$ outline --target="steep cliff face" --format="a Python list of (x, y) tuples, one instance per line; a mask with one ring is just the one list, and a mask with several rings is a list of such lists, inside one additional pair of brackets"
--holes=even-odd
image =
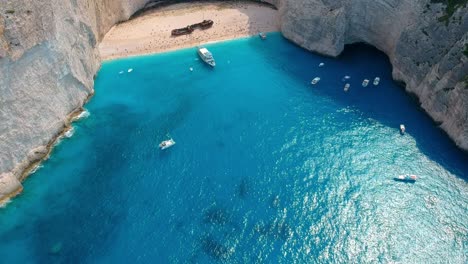
[(96, 47), (98, 41), (117, 22), (128, 18), (145, 4), (146, 0), (120, 1), (107, 0), (35, 1), (6, 0), (0, 6), (0, 155), (0, 198), (17, 191), (21, 188), (19, 181), (25, 169), (31, 164), (47, 154), (47, 146), (54, 137), (63, 130), (68, 114), (80, 106), (93, 91), (93, 77), (99, 68), (100, 62)]
[(282, 32), (285, 36), (306, 49), (333, 56), (339, 55), (347, 43), (366, 42), (385, 52), (389, 57), (393, 66), (393, 77), (406, 83), (406, 90), (417, 95), (424, 109), (449, 135), (461, 148), (468, 150), (468, 89), (464, 80), (468, 74), (468, 57), (462, 53), (468, 40), (468, 7), (463, 3), (455, 7), (453, 14), (448, 14), (448, 19), (441, 18), (446, 14), (446, 5), (438, 2), (448, 2), (429, 0), (281, 0), (280, 8)]
[[(80, 106), (93, 91), (93, 77), (99, 67), (100, 61), (96, 46), (105, 33), (117, 22), (125, 20), (151, 0), (102, 0), (38, 1), (4, 0), (0, 7), (0, 200), (19, 191), (22, 174), (30, 164), (47, 155), (47, 147), (68, 121), (68, 114)], [(468, 58), (462, 54), (468, 37), (468, 11), (466, 6), (458, 7), (447, 23), (436, 20), (443, 15), (445, 6), (432, 0), (263, 0), (278, 7), (280, 11), (283, 35), (307, 49), (336, 57), (343, 50), (345, 43), (366, 42), (384, 51), (389, 57), (394, 67), (393, 76), (407, 84), (406, 89), (419, 97), (422, 106), (461, 147), (468, 150), (468, 89), (463, 81), (468, 71)]]

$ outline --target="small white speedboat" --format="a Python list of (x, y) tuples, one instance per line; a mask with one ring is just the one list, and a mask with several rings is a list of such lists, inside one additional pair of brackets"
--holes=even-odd
[(400, 132), (401, 134), (405, 134), (405, 131), (406, 129), (404, 124), (400, 124)]
[(349, 82), (348, 84), (347, 82), (344, 87), (344, 91), (347, 92), (349, 90), (350, 86)]
[(323, 62), (319, 64), (319, 67), (323, 67), (325, 64)]
[(162, 150), (166, 149), (170, 147), (171, 147), (177, 143), (171, 138), (171, 139), (163, 141), (159, 144), (159, 148)]
[(364, 79), (362, 83), (363, 88), (364, 87), (368, 86), (369, 82), (369, 80), (368, 79)]
[(415, 175), (411, 175), (405, 174), (407, 175), (399, 175), (399, 176), (394, 178), (395, 181), (410, 182), (414, 183), (417, 179), (417, 176)]
[(379, 85), (380, 79), (379, 77), (376, 77), (373, 82), (374, 87), (375, 86)]
[(311, 82), (312, 85), (314, 85), (318, 83), (320, 81), (320, 77), (315, 77)]
[(267, 37), (265, 33), (264, 32), (260, 32), (259, 35), (259, 37), (263, 40), (265, 40)]
[(133, 68), (130, 68), (126, 71), (129, 73), (131, 73), (133, 70)]

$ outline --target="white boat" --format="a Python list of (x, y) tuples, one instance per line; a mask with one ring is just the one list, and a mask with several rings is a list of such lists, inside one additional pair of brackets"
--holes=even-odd
[(162, 150), (166, 149), (176, 144), (176, 143), (171, 137), (171, 139), (163, 141), (159, 144), (159, 148)]
[(316, 84), (320, 81), (320, 77), (315, 77), (311, 82), (311, 84), (315, 85)]
[(262, 40), (265, 40), (266, 38), (266, 34), (262, 32), (261, 33), (260, 31), (259, 36)]
[(379, 77), (376, 77), (373, 82), (374, 87), (375, 86), (379, 85), (380, 79)]
[(126, 71), (129, 73), (131, 73), (133, 70), (133, 68), (130, 68)]
[(211, 53), (204, 47), (198, 47), (197, 50), (198, 54), (203, 61), (209, 65), (213, 67), (215, 67), (216, 64), (214, 59)]
[(415, 182), (417, 180), (417, 176), (415, 175), (411, 175), (405, 174), (407, 175), (399, 175), (399, 176), (394, 178), (395, 181), (410, 182)]
[(344, 91), (347, 92), (349, 90), (350, 86), (349, 82), (348, 84), (347, 82), (344, 87)]
[(323, 67), (325, 64), (324, 63), (320, 63), (319, 66), (319, 67)]
[(404, 134), (405, 133), (405, 129), (406, 129), (404, 124), (400, 124), (400, 130), (401, 134)]
[(369, 80), (368, 79), (364, 79), (362, 83), (362, 86), (365, 87), (369, 84)]

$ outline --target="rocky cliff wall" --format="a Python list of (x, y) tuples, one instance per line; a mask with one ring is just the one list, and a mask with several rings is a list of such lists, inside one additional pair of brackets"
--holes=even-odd
[(468, 90), (467, 86), (468, 66), (468, 55), (463, 54), (468, 42), (468, 9), (465, 0), (458, 1), (461, 5), (448, 7), (444, 4), (435, 2), (448, 2), (432, 0), (280, 0), (281, 27), (283, 35), (306, 49), (333, 56), (339, 55), (347, 43), (363, 42), (373, 45), (387, 54), (393, 66), (393, 78), (406, 83), (406, 90), (419, 98), (422, 108), (444, 129), (460, 148), (468, 150)]
[(68, 121), (69, 114), (81, 106), (93, 91), (93, 77), (99, 68), (100, 62), (96, 47), (97, 43), (114, 24), (128, 18), (145, 4), (147, 0), (118, 1), (110, 0), (32, 1), (4, 0), (0, 5), (0, 181), (0, 199), (18, 191), (21, 187), (20, 181), (25, 170), (34, 162), (47, 155), (50, 143), (64, 128)]
[[(100, 61), (96, 46), (105, 33), (117, 22), (125, 20), (151, 0), (75, 0), (65, 1), (55, 0), (43, 1), (3, 0), (0, 8), (0, 200), (19, 191), (21, 178), (28, 166), (47, 155), (50, 143), (67, 125), (70, 113), (81, 106), (93, 91), (93, 78), (99, 67)], [(468, 91), (462, 79), (468, 74), (467, 57), (462, 55), (463, 46), (467, 43), (468, 15), (466, 7), (458, 7), (447, 24), (436, 19), (444, 14), (444, 5), (431, 0), (264, 0), (280, 8), (282, 31), (285, 36), (306, 49), (333, 56), (338, 55), (347, 43), (366, 42), (379, 48), (389, 56), (393, 66), (393, 76), (407, 84), (406, 89), (419, 97), (422, 106), (462, 148), (468, 149)]]

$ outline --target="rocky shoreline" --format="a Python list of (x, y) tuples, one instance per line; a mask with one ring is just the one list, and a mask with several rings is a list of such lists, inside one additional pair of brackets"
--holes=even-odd
[[(72, 123), (79, 120), (81, 115), (87, 111), (81, 105), (66, 117), (66, 121), (62, 129), (49, 141), (47, 145), (38, 147), (30, 151), (26, 159), (16, 167), (12, 172), (0, 174), (0, 207), (7, 203), (11, 198), (19, 194), (23, 191), (23, 187), (21, 183), (39, 167), (41, 163), (49, 158), (53, 149), (58, 143), (72, 127)], [(83, 104), (84, 105), (90, 100), (94, 93), (93, 93), (88, 96)]]
[[(40, 1), (7, 0), (0, 8), (0, 121), (0, 200), (4, 200), (22, 191), (21, 182), (38, 163), (48, 156), (55, 142), (66, 130), (72, 118), (93, 93), (93, 79), (101, 60), (97, 45), (114, 24), (127, 20), (151, 0), (90, 1), (86, 2), (76, 1), (64, 2), (56, 0)], [(454, 141), (461, 149), (468, 150), (468, 90), (466, 81), (468, 74), (468, 56), (464, 51), (468, 42), (468, 6), (462, 4), (448, 7), (442, 1), (420, 0), (347, 0), (328, 2), (317, 0), (264, 0), (278, 8), (281, 31), (286, 38), (309, 50), (332, 56), (338, 56), (346, 44), (365, 42), (378, 48), (388, 55), (393, 66), (393, 79), (405, 82), (407, 91), (418, 97), (422, 107)], [(44, 13), (36, 10), (50, 10)]]

